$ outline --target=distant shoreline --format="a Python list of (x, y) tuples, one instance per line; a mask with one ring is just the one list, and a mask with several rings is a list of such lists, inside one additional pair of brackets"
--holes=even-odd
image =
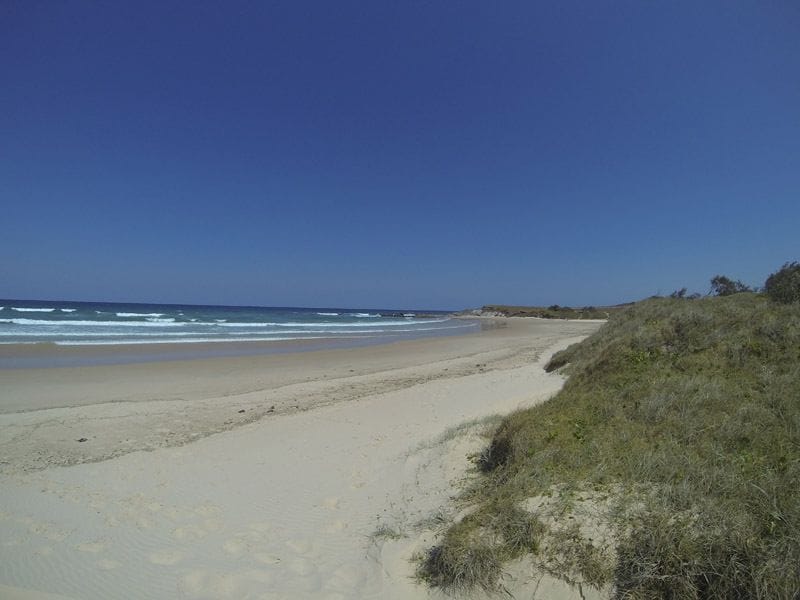
[(455, 316), (476, 317), (518, 317), (567, 320), (607, 320), (613, 314), (631, 305), (631, 303), (609, 306), (596, 306), (573, 307), (557, 305), (547, 306), (485, 305), (478, 309), (469, 309), (457, 312)]

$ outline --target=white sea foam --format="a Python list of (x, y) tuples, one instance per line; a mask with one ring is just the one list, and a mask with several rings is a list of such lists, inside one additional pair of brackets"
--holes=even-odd
[[(267, 336), (283, 336), (291, 334), (299, 334), (304, 335), (320, 333), (332, 333), (323, 331), (316, 332), (310, 331), (253, 332), (240, 332), (230, 335), (224, 333), (214, 334), (207, 331), (201, 332), (180, 332), (168, 331), (146, 332), (114, 331), (108, 332), (70, 331), (63, 331), (29, 332), (13, 335), (21, 337), (71, 337), (76, 339), (87, 337), (127, 337), (132, 339), (145, 338), (174, 337), (186, 338), (214, 335), (214, 339), (229, 340), (234, 341), (238, 339), (251, 339), (251, 337), (241, 337), (245, 336), (258, 336), (262, 339), (275, 339)], [(7, 334), (0, 334), (0, 340), (4, 337), (11, 337)]]
[[(122, 332), (91, 332), (85, 331), (77, 332), (73, 331), (50, 331), (26, 332), (22, 334), (14, 334), (14, 336), (27, 337), (70, 337), (74, 338), (93, 337), (106, 337), (129, 336), (133, 335), (142, 336), (168, 336), (172, 335), (183, 336), (183, 333), (178, 333), (162, 332), (149, 334), (147, 333), (138, 333), (132, 334), (128, 331)], [(0, 338), (10, 336), (7, 334), (0, 334)]]
[[(432, 327), (428, 328), (418, 327), (407, 329), (376, 330), (379, 331), (383, 331), (387, 333), (415, 332), (426, 331), (439, 331), (455, 329), (473, 328), (476, 327), (472, 324), (467, 324), (463, 325), (450, 326), (438, 327)], [(374, 330), (370, 330), (369, 333), (373, 333), (377, 331)]]
[(186, 323), (163, 322), (153, 323), (142, 321), (137, 322), (131, 321), (102, 321), (80, 320), (49, 320), (18, 318), (13, 319), (6, 319), (0, 320), (0, 323), (23, 325), (33, 325), (59, 327), (64, 326), (89, 327), (105, 327), (109, 328), (122, 327), (149, 327), (172, 326), (182, 326)]
[(345, 316), (351, 316), (359, 318), (376, 318), (381, 316), (380, 314), (360, 313), (350, 313)]
[(230, 327), (234, 328), (251, 327), (258, 328), (286, 326), (303, 326), (305, 325), (311, 327), (328, 326), (328, 324), (316, 323), (299, 324), (268, 322), (227, 322), (218, 320), (216, 323), (208, 323), (209, 325), (213, 325), (221, 327)]
[(20, 335), (21, 339), (7, 341), (8, 334), (0, 333), (0, 344), (37, 343), (28, 338), (42, 338), (58, 345), (78, 346), (83, 345), (144, 344), (213, 342), (272, 341), (332, 339), (367, 339), (376, 337), (418, 332), (451, 330), (472, 328), (475, 324), (459, 324), (450, 326), (379, 329), (320, 329), (312, 330), (306, 329), (273, 331), (238, 331), (230, 333), (210, 334), (208, 330), (204, 332), (194, 331), (179, 332), (169, 331), (108, 331), (102, 332), (94, 331), (54, 330), (27, 332)]
[(76, 311), (76, 309), (61, 308), (60, 311), (63, 312), (67, 313), (71, 313)]
[(273, 323), (273, 325), (280, 327), (314, 327), (337, 328), (346, 328), (348, 327), (361, 328), (392, 327), (414, 325), (418, 324), (422, 325), (434, 323), (444, 323), (451, 319), (439, 319), (411, 320), (407, 319), (399, 320), (386, 320), (382, 319), (378, 321), (364, 322), (338, 323), (300, 323), (296, 322), (290, 323)]
[(372, 322), (328, 323), (288, 322), (284, 323), (272, 322), (200, 322), (175, 322), (175, 318), (149, 318), (143, 321), (103, 321), (81, 320), (52, 320), (20, 318), (0, 319), (0, 323), (22, 325), (60, 327), (66, 326), (83, 327), (104, 327), (108, 328), (129, 327), (189, 327), (202, 326), (238, 328), (254, 328), (259, 329), (268, 327), (283, 328), (300, 328), (304, 330), (309, 328), (324, 329), (355, 328), (393, 328), (412, 325), (424, 325), (447, 322), (451, 319), (401, 320), (383, 320)]
[(333, 312), (317, 312), (316, 315), (321, 316), (339, 316), (339, 313)]
[(12, 310), (20, 312), (42, 312), (47, 313), (52, 312), (56, 309), (52, 308), (29, 308), (11, 307)]
[(166, 340), (162, 341), (154, 340), (127, 339), (117, 340), (77, 341), (59, 341), (53, 342), (57, 345), (67, 346), (88, 345), (110, 345), (133, 344), (152, 344), (167, 343), (171, 344), (182, 343), (223, 342), (283, 341), (319, 339), (325, 339), (321, 337), (305, 337), (301, 338), (293, 337), (274, 337), (272, 338), (249, 338), (245, 339), (233, 338), (198, 338), (188, 339), (184, 338), (177, 340)]
[(160, 317), (164, 316), (164, 313), (137, 313), (117, 312), (116, 315), (118, 317)]
[(291, 322), (282, 323), (274, 322), (262, 322), (250, 323), (242, 322), (218, 323), (219, 326), (226, 327), (286, 327), (317, 328), (321, 327), (328, 328), (340, 328), (353, 327), (362, 328), (407, 326), (410, 324), (422, 324), (439, 323), (449, 321), (449, 319), (441, 319), (411, 320), (406, 319), (392, 321), (386, 320), (382, 320), (374, 322), (338, 323), (313, 323)]

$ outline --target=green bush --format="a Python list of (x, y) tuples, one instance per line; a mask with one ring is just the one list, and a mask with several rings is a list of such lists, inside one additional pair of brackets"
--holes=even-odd
[(790, 303), (800, 301), (800, 263), (797, 262), (787, 263), (778, 271), (770, 275), (766, 281), (765, 286), (765, 292), (772, 300), (783, 303)]

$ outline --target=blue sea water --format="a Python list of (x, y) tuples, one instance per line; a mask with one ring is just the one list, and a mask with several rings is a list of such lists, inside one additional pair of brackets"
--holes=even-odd
[(414, 311), (363, 309), (264, 307), (210, 306), (162, 304), (138, 304), (50, 301), (0, 300), (0, 344), (20, 344), (47, 343), (76, 346), (91, 345), (218, 342), (309, 340), (362, 340), (379, 339), (389, 341), (402, 338), (463, 333), (478, 328), (474, 323), (453, 319), (444, 312), (430, 311), (420, 314)]

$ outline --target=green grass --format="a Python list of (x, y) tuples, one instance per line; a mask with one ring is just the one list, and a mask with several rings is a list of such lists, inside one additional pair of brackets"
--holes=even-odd
[[(418, 576), (432, 585), (451, 592), (477, 587), (497, 590), (505, 562), (525, 554), (541, 569), (572, 583), (610, 589), (616, 598), (800, 598), (800, 303), (780, 305), (754, 293), (701, 299), (649, 299), (616, 313), (596, 334), (554, 356), (547, 368), (562, 368), (570, 376), (561, 392), (549, 402), (505, 417), (477, 464), (479, 472), (458, 502), (468, 515), (445, 531), (439, 543), (419, 560)], [(601, 536), (590, 536), (591, 526), (606, 532)], [(586, 506), (602, 507), (587, 517)], [(535, 499), (536, 509), (522, 510)]]

